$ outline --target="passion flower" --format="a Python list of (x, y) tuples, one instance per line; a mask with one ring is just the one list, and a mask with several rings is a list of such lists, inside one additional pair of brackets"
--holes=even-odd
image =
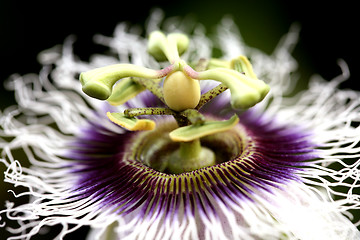
[[(18, 228), (6, 227), (13, 235), (12, 239), (27, 239), (42, 232), (46, 227), (60, 225), (59, 239), (83, 226), (90, 226), (89, 239), (326, 239), (360, 239), (357, 220), (352, 218), (351, 211), (360, 209), (359, 194), (355, 191), (359, 187), (360, 93), (350, 90), (338, 90), (337, 85), (348, 77), (346, 63), (340, 62), (343, 74), (329, 82), (318, 79), (311, 80), (309, 89), (294, 97), (286, 97), (292, 88), (293, 79), (291, 73), (295, 71), (296, 63), (289, 53), (299, 32), (293, 27), (271, 56), (245, 46), (233, 22), (225, 19), (218, 27), (218, 41), (210, 45), (211, 40), (204, 35), (201, 27), (191, 31), (196, 34), (164, 33), (155, 28), (159, 15), (153, 15), (149, 21), (148, 41), (119, 24), (113, 37), (96, 36), (96, 41), (109, 47), (119, 58), (96, 54), (90, 63), (81, 61), (73, 56), (71, 39), (67, 39), (61, 53), (57, 47), (41, 53), (39, 58), (44, 66), (39, 75), (13, 76), (7, 87), (15, 91), (18, 106), (7, 109), (0, 115), (2, 160), (6, 167), (5, 181), (29, 189), (14, 196), (21, 198), (30, 198), (27, 204), (8, 203), (0, 215), (20, 223)], [(183, 78), (200, 83), (199, 98), (192, 91), (185, 100)], [(175, 102), (174, 108), (165, 97), (169, 77), (175, 87), (171, 97)], [(223, 52), (222, 59), (214, 59), (211, 55), (213, 45)], [(178, 106), (190, 100), (193, 104)], [(166, 26), (179, 26), (178, 21)]]

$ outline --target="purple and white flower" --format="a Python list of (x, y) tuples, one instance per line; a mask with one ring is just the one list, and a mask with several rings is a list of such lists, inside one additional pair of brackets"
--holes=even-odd
[[(210, 59), (213, 47), (222, 50), (222, 59), (231, 59), (243, 54), (250, 58), (257, 75), (271, 87), (269, 94), (262, 102), (246, 111), (234, 111), (229, 105), (230, 92), (226, 91), (204, 106), (200, 111), (204, 116), (215, 119), (228, 119), (236, 112), (240, 120), (233, 129), (202, 139), (202, 144), (215, 152), (221, 160), (215, 165), (179, 174), (170, 174), (158, 167), (157, 156), (174, 147), (174, 143), (159, 136), (175, 128), (172, 117), (146, 116), (156, 122), (157, 130), (150, 132), (129, 132), (106, 119), (106, 111), (120, 111), (130, 107), (146, 107), (163, 106), (161, 101), (146, 90), (118, 108), (83, 95), (78, 77), (81, 72), (120, 62), (156, 69), (165, 67), (146, 53), (147, 40), (124, 24), (117, 25), (113, 37), (95, 36), (95, 41), (110, 48), (111, 55), (96, 54), (87, 62), (79, 60), (73, 53), (71, 37), (67, 39), (62, 48), (56, 47), (40, 53), (39, 58), (43, 66), (40, 74), (14, 75), (6, 86), (14, 91), (18, 105), (7, 108), (0, 114), (1, 162), (6, 165), (5, 181), (29, 189), (25, 192), (13, 193), (17, 198), (29, 198), (29, 203), (17, 205), (9, 201), (0, 216), (19, 223), (18, 228), (7, 228), (14, 235), (9, 239), (27, 239), (49, 226), (60, 225), (59, 239), (83, 226), (90, 226), (89, 239), (258, 239), (360, 239), (359, 222), (351, 215), (360, 208), (359, 178), (360, 150), (360, 92), (338, 89), (338, 85), (350, 76), (345, 62), (338, 62), (343, 74), (329, 82), (318, 77), (311, 79), (308, 89), (289, 97), (294, 88), (297, 63), (290, 54), (298, 36), (298, 28), (293, 26), (271, 55), (249, 47), (243, 41), (234, 23), (226, 18), (218, 25), (216, 39), (209, 40), (200, 24), (191, 29), (174, 20), (162, 20), (158, 12), (150, 17), (145, 35), (162, 26), (165, 33), (175, 29), (190, 33), (190, 47), (183, 57), (187, 60)], [(215, 85), (211, 80), (200, 84), (203, 92)]]

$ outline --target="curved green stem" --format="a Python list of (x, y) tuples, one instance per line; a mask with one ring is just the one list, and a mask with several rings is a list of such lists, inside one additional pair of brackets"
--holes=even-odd
[(224, 84), (219, 84), (219, 85), (215, 87), (207, 92), (203, 94), (202, 95), (198, 104), (195, 109), (199, 110), (202, 106), (214, 99), (216, 96), (220, 95), (220, 94), (228, 89)]
[(124, 115), (128, 117), (134, 117), (144, 115), (174, 115), (175, 113), (171, 109), (165, 108), (149, 107), (151, 108), (131, 108), (127, 109), (124, 111)]
[(186, 126), (191, 124), (200, 125), (198, 124), (203, 124), (205, 121), (205, 117), (195, 109), (188, 109), (182, 112), (177, 112), (172, 110), (168, 108), (163, 108), (151, 107), (149, 108), (130, 108), (125, 110), (124, 113), (125, 116), (131, 118), (138, 116), (145, 115), (172, 115), (177, 121), (179, 126)]

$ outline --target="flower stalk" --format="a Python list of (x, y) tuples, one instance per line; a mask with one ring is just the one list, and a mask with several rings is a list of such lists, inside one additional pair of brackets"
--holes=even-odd
[(179, 149), (173, 152), (170, 156), (168, 162), (168, 168), (169, 172), (175, 174), (179, 174), (196, 170), (202, 168), (212, 166), (216, 164), (216, 158), (214, 152), (208, 148), (201, 146), (200, 139), (198, 138), (194, 140), (187, 142), (181, 142)]

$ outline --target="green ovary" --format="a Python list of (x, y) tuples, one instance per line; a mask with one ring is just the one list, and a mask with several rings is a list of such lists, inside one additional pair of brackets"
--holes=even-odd
[(164, 82), (163, 91), (165, 101), (168, 107), (176, 111), (182, 111), (188, 109), (192, 109), (196, 107), (199, 102), (201, 94), (200, 91), (200, 86), (199, 81), (193, 79), (184, 74), (182, 71), (177, 71), (167, 76)]

